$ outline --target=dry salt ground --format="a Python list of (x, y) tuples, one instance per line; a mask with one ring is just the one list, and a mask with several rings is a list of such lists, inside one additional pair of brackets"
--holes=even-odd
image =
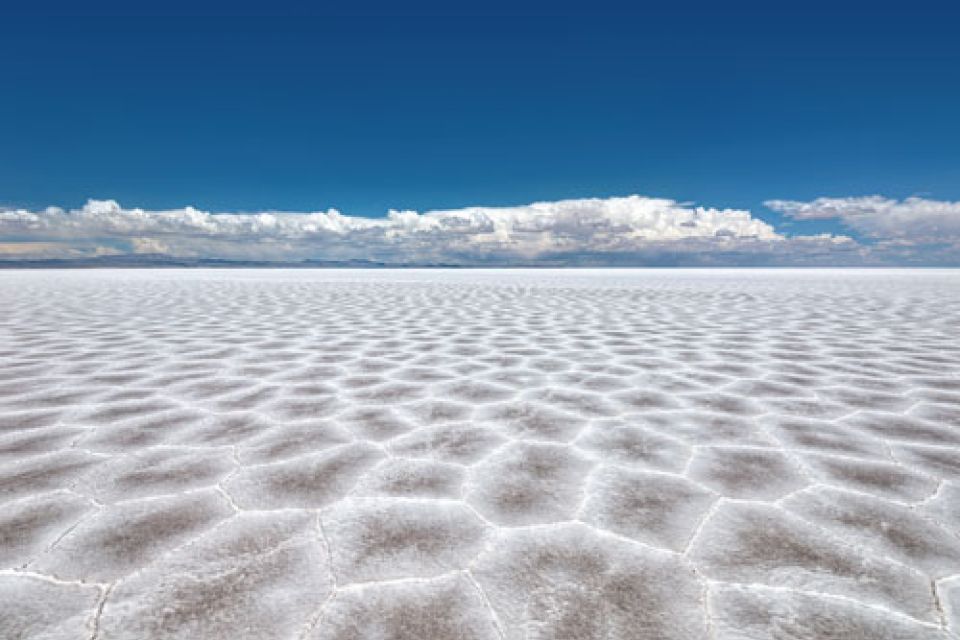
[(243, 638), (294, 639), (617, 639), (946, 640), (960, 633), (960, 271), (234, 271), (3, 272), (0, 280), (0, 638), (58, 639)]

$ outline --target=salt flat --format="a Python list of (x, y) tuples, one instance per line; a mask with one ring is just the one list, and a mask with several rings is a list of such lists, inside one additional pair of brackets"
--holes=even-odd
[(130, 271), (0, 272), (0, 638), (305, 638), (505, 638), (794, 639), (948, 639), (960, 632), (960, 273), (947, 271)]

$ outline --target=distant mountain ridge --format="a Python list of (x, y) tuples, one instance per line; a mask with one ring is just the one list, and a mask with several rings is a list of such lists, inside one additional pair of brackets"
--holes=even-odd
[(209, 258), (193, 258), (177, 257), (160, 254), (124, 254), (77, 258), (19, 259), (0, 260), (0, 269), (93, 268), (372, 268), (401, 268), (405, 267), (426, 268), (457, 268), (463, 265), (449, 264), (417, 263), (413, 264), (380, 262), (361, 259), (341, 260), (321, 260), (309, 259), (297, 261), (240, 260)]

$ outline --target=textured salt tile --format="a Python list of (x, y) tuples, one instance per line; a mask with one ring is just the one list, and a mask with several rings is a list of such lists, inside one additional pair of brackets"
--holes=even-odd
[[(960, 406), (960, 393), (953, 391), (934, 389), (922, 388), (920, 389), (914, 389), (907, 393), (908, 397), (914, 400), (937, 405), (946, 405), (950, 407), (956, 407)], [(926, 414), (926, 409), (922, 409), (925, 415), (929, 415), (931, 419), (936, 419), (936, 415)], [(937, 413), (938, 409), (933, 409), (933, 414)]]
[(891, 462), (858, 459), (818, 454), (806, 454), (802, 457), (810, 472), (826, 484), (847, 488), (891, 499), (905, 501), (918, 501), (931, 495), (937, 488), (937, 480), (927, 475), (921, 474)]
[(499, 636), (491, 612), (484, 604), (475, 586), (462, 573), (424, 581), (375, 585), (341, 591), (325, 608), (320, 623), (307, 638), (311, 640), (371, 640), (375, 639), (408, 640), (497, 640)]
[(344, 408), (344, 404), (336, 397), (321, 397), (319, 398), (284, 398), (278, 399), (266, 406), (259, 408), (259, 412), (274, 419), (285, 420), (313, 420), (330, 418)]
[(526, 391), (545, 386), (548, 381), (546, 376), (540, 372), (528, 369), (498, 369), (481, 375), (483, 379), (499, 385), (519, 391)]
[(948, 428), (946, 422), (931, 422), (914, 417), (896, 414), (862, 411), (844, 420), (843, 422), (868, 432), (878, 437), (890, 440), (923, 443), (937, 445), (960, 445), (960, 430)]
[(900, 411), (906, 409), (912, 405), (914, 401), (909, 398), (891, 393), (885, 393), (877, 391), (871, 391), (849, 387), (835, 387), (831, 388), (819, 389), (817, 393), (818, 397), (825, 398), (844, 405), (854, 410)]
[(471, 404), (446, 400), (436, 400), (432, 399), (409, 405), (404, 408), (407, 415), (418, 425), (464, 421), (473, 413), (474, 408)]
[(237, 638), (294, 637), (329, 594), (333, 585), (326, 554), (312, 514), (285, 512), (240, 514), (203, 537), (165, 556), (119, 584), (110, 594), (102, 611), (99, 637), (103, 640), (143, 640), (165, 638)]
[[(57, 384), (56, 388), (49, 390), (43, 390), (13, 397), (4, 401), (1, 406), (15, 410), (27, 410), (54, 408), (62, 409), (78, 407), (90, 401), (91, 390), (85, 389), (68, 388)], [(108, 415), (114, 408), (97, 409), (97, 415)], [(144, 410), (148, 410), (149, 405), (144, 405)]]
[(31, 569), (48, 572), (61, 577), (90, 581), (108, 582), (131, 572), (149, 563), (163, 553), (193, 538), (234, 513), (224, 498), (213, 489), (180, 496), (138, 500), (103, 508), (91, 517), (84, 520), (60, 541), (53, 550), (42, 556), (31, 565)]
[(456, 401), (474, 404), (478, 404), (503, 401), (513, 396), (514, 390), (498, 385), (475, 381), (466, 381), (464, 382), (455, 382), (438, 389), (439, 393)]
[(777, 362), (776, 358), (769, 364), (774, 372), (766, 377), (765, 381), (777, 384), (784, 384), (798, 388), (807, 389), (809, 393), (799, 395), (814, 395), (814, 389), (824, 383), (825, 379), (824, 373), (819, 369), (804, 367), (792, 372), (792, 368), (798, 366), (794, 363), (787, 366), (783, 363), (790, 363), (798, 357), (804, 357), (804, 355), (790, 354), (783, 354), (783, 362)]
[(202, 431), (204, 416), (197, 411), (179, 409), (143, 416), (134, 416), (128, 419), (107, 425), (98, 425), (96, 429), (80, 440), (79, 444), (85, 448), (104, 453), (133, 453), (147, 447), (172, 442), (176, 442), (178, 438), (184, 440), (183, 444), (195, 444), (203, 442)]
[(340, 387), (346, 389), (362, 389), (379, 385), (386, 382), (386, 378), (381, 376), (369, 375), (359, 375), (357, 376), (348, 376), (337, 381)]
[(102, 461), (102, 458), (80, 451), (66, 450), (45, 455), (32, 457), (20, 462), (8, 463), (0, 466), (0, 502), (38, 494), (49, 491), (68, 488), (83, 474)]
[(104, 394), (96, 394), (92, 399), (95, 403), (109, 405), (115, 403), (137, 400), (141, 401), (155, 399), (159, 396), (159, 390), (156, 388), (123, 388), (115, 390), (111, 390)]
[(597, 527), (649, 544), (678, 551), (683, 550), (716, 496), (703, 488), (681, 477), (659, 473), (630, 471), (625, 469), (608, 467), (597, 470), (591, 475), (586, 503), (580, 518)]
[[(674, 412), (670, 411), (640, 416), (635, 420), (639, 426), (649, 426), (668, 436), (678, 438), (690, 444), (704, 445), (711, 444), (722, 444), (746, 446), (762, 446), (769, 447), (777, 445), (776, 441), (764, 434), (753, 419), (714, 413), (690, 411), (686, 412)], [(630, 416), (631, 421), (635, 416)]]
[(944, 403), (934, 403), (924, 402), (911, 407), (909, 411), (910, 415), (936, 423), (950, 426), (956, 429), (960, 427), (960, 406)]
[[(571, 373), (563, 374), (556, 377), (556, 381), (563, 386), (575, 387), (583, 390), (604, 393), (616, 392), (627, 389), (631, 386), (627, 381), (623, 380), (619, 377), (600, 374), (590, 374), (582, 372), (573, 372)], [(624, 398), (622, 394), (614, 397), (629, 404), (630, 398)], [(643, 402), (642, 397), (639, 401)]]
[(338, 422), (361, 438), (369, 440), (380, 441), (391, 439), (412, 430), (415, 425), (409, 421), (401, 419), (392, 409), (385, 407), (364, 407), (351, 410), (337, 417)]
[(561, 410), (585, 417), (594, 418), (615, 416), (619, 411), (618, 405), (606, 399), (600, 394), (560, 388), (550, 388), (545, 390), (532, 392), (526, 399), (546, 404)]
[[(714, 373), (695, 367), (693, 370), (676, 374), (680, 378), (697, 383), (701, 389), (716, 389), (727, 385), (732, 381), (731, 377)], [(673, 357), (692, 365), (703, 360), (703, 356), (698, 350), (691, 349), (687, 350), (678, 350), (674, 352)], [(714, 410), (709, 406), (714, 403), (712, 399), (716, 395), (712, 393), (704, 393), (704, 402), (698, 405), (708, 410)], [(716, 398), (718, 406), (722, 407), (724, 403), (724, 398)], [(689, 394), (694, 397), (701, 394)]]
[(278, 396), (280, 392), (280, 388), (275, 386), (261, 386), (261, 387), (246, 391), (241, 392), (217, 399), (212, 406), (218, 411), (225, 412), (258, 410), (261, 406), (269, 404), (272, 400)]
[(408, 364), (415, 367), (421, 367), (427, 371), (439, 374), (444, 380), (449, 373), (444, 374), (443, 367), (452, 365), (456, 363), (457, 359), (453, 357), (435, 353), (429, 354), (423, 353), (418, 356), (411, 354)]
[(0, 464), (23, 460), (30, 456), (48, 453), (69, 447), (71, 442), (80, 437), (86, 430), (73, 427), (49, 427), (19, 431), (14, 431), (8, 434), (0, 434)]
[(911, 377), (909, 381), (912, 385), (916, 385), (922, 388), (926, 388), (944, 391), (951, 391), (960, 392), (960, 379), (947, 376), (931, 376), (919, 377)]
[(597, 421), (575, 441), (576, 446), (594, 455), (604, 461), (612, 461), (628, 466), (632, 465), (666, 471), (682, 472), (691, 454), (691, 448), (682, 442), (647, 429), (624, 425), (619, 419), (610, 421)]
[(395, 382), (388, 382), (384, 384), (357, 391), (351, 392), (351, 400), (361, 404), (386, 405), (392, 405), (421, 399), (426, 394), (425, 387), (418, 384)]
[(421, 366), (423, 367), (412, 366), (393, 372), (390, 377), (400, 380), (417, 383), (430, 383), (446, 381), (454, 377), (453, 375), (433, 367)]
[(939, 447), (909, 444), (898, 444), (894, 443), (889, 446), (894, 457), (903, 464), (934, 476), (950, 480), (960, 481), (960, 447)]
[(21, 567), (48, 548), (61, 536), (66, 533), (85, 515), (91, 512), (93, 507), (90, 501), (69, 493), (58, 492), (27, 498), (6, 504), (0, 512), (0, 568), (10, 568)]
[(226, 446), (238, 444), (268, 431), (271, 425), (261, 417), (254, 413), (244, 412), (232, 412), (208, 417), (199, 424), (183, 429), (169, 439), (170, 443), (194, 446)]
[(935, 577), (941, 577), (960, 572), (960, 540), (942, 528), (921, 518), (912, 509), (879, 499), (825, 487), (811, 489), (790, 497), (783, 503), (787, 509), (843, 538), (847, 542), (897, 560), (926, 572)]
[(90, 586), (56, 584), (28, 576), (9, 575), (0, 575), (0, 637), (12, 640), (74, 640), (90, 637), (94, 615), (100, 594), (97, 588)]
[(583, 480), (591, 465), (589, 461), (565, 447), (557, 445), (518, 443), (505, 446), (493, 456), (471, 468), (466, 489), (466, 500), (483, 515), (495, 523), (512, 526), (565, 520), (573, 517), (582, 499)]
[(174, 387), (168, 391), (187, 399), (200, 400), (215, 398), (247, 389), (251, 386), (249, 381), (218, 377), (199, 381), (188, 381), (178, 387)]
[(388, 496), (438, 498), (459, 498), (465, 471), (462, 466), (426, 460), (416, 460), (396, 458), (385, 461), (371, 471), (360, 481), (353, 494), (359, 496)]
[(711, 590), (710, 602), (713, 622), (717, 640), (767, 640), (771, 639), (810, 640), (948, 640), (947, 634), (941, 630), (877, 608), (864, 606), (851, 601), (820, 597), (782, 590), (715, 585)]
[(960, 576), (958, 576), (942, 582), (937, 585), (938, 593), (944, 613), (945, 620), (947, 627), (956, 635), (960, 628)]
[(704, 386), (696, 382), (667, 373), (660, 371), (661, 372), (647, 373), (637, 377), (637, 386), (640, 387), (672, 394), (702, 390)]
[(286, 385), (282, 389), (287, 396), (309, 398), (336, 395), (339, 390), (337, 386), (323, 382), (317, 381), (305, 381)]
[(768, 379), (764, 380), (747, 380), (739, 381), (725, 387), (725, 392), (749, 398), (785, 398), (806, 397), (813, 396), (812, 392), (806, 386)]
[(177, 404), (165, 399), (149, 399), (151, 400), (115, 403), (96, 408), (84, 414), (78, 419), (82, 422), (97, 426), (114, 423), (119, 421), (164, 413), (178, 408)]
[(11, 412), (5, 411), (0, 411), (0, 433), (4, 433), (15, 432), (54, 426), (60, 418), (63, 412), (61, 411), (39, 410), (28, 410)]
[(930, 519), (936, 522), (945, 529), (953, 532), (960, 533), (960, 485), (953, 483), (944, 483), (935, 496), (917, 510)]
[(617, 393), (611, 397), (622, 404), (625, 410), (632, 412), (661, 411), (681, 408), (682, 404), (671, 394), (653, 390), (632, 390)]
[(853, 375), (836, 375), (829, 378), (829, 387), (848, 388), (862, 390), (879, 391), (895, 395), (900, 394), (904, 387), (903, 380), (894, 378), (892, 379), (882, 378), (875, 376)]
[(843, 404), (823, 399), (762, 399), (757, 401), (768, 410), (780, 414), (794, 416), (799, 418), (823, 420), (830, 420), (840, 418), (849, 414), (859, 409)]
[(308, 455), (280, 462), (243, 468), (225, 482), (225, 487), (241, 507), (252, 509), (315, 508), (324, 506), (341, 498), (349, 492), (364, 473), (386, 456), (381, 450), (368, 444), (348, 444), (321, 453)]
[(541, 371), (551, 373), (567, 370), (573, 366), (572, 362), (564, 359), (552, 357), (543, 357), (541, 358), (532, 358), (527, 363), (530, 368)]
[(399, 456), (420, 457), (464, 464), (469, 464), (482, 458), (505, 441), (505, 438), (492, 429), (474, 425), (457, 423), (440, 425), (424, 428), (397, 438), (390, 443), (389, 447), (392, 452)]
[(456, 569), (463, 569), (479, 551), (485, 535), (485, 526), (468, 508), (454, 501), (355, 498), (342, 501), (320, 513), (323, 527), (330, 545), (338, 584), (386, 580), (411, 577), (430, 577)]
[(702, 573), (710, 579), (798, 589), (848, 597), (870, 604), (882, 605), (923, 620), (935, 621), (936, 615), (928, 578), (902, 565), (885, 561), (880, 557), (867, 555), (858, 547), (841, 543), (818, 528), (775, 506), (727, 502), (721, 505), (706, 522), (695, 541), (689, 557)]
[(100, 427), (94, 432), (82, 438), (78, 444), (86, 449), (100, 453), (120, 453), (135, 452), (147, 447), (165, 444), (171, 438), (172, 432), (163, 430), (149, 430), (125, 424)]
[(494, 405), (480, 412), (479, 417), (501, 426), (512, 437), (520, 439), (526, 438), (562, 442), (567, 442), (583, 429), (587, 421), (576, 415), (542, 406), (537, 403), (518, 401)]
[(367, 373), (377, 373), (386, 372), (398, 368), (397, 364), (377, 358), (365, 358), (356, 364), (358, 370)]
[(660, 640), (703, 639), (707, 638), (702, 603), (702, 592), (692, 568), (675, 555), (646, 549), (599, 534), (582, 525), (557, 525), (501, 533), (493, 547), (478, 558), (473, 572), (497, 614), (508, 639), (537, 638), (617, 639), (654, 638)]
[(796, 466), (782, 453), (776, 450), (723, 446), (697, 448), (688, 471), (691, 478), (700, 482), (725, 497), (761, 500), (774, 500), (808, 485), (807, 481)]
[(345, 429), (331, 423), (309, 421), (305, 423), (285, 423), (269, 428), (246, 440), (237, 447), (237, 456), (243, 464), (259, 464), (273, 462), (321, 451), (350, 442), (353, 436)]
[(199, 450), (191, 448), (158, 447), (133, 455), (116, 458), (99, 465), (78, 482), (78, 489), (104, 502), (111, 502), (151, 496), (179, 493), (214, 485), (235, 467), (229, 450)]
[(815, 420), (787, 415), (759, 419), (769, 426), (771, 433), (787, 446), (801, 450), (889, 460), (884, 444), (856, 429), (822, 420)]
[(682, 400), (699, 410), (739, 417), (747, 417), (763, 413), (764, 409), (750, 399), (735, 394), (714, 392), (701, 394), (690, 394), (682, 396)]

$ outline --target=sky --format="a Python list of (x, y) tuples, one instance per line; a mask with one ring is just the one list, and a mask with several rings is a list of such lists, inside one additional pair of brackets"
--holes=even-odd
[(372, 259), (393, 263), (691, 265), (960, 265), (960, 4), (926, 2), (736, 2), (634, 3), (628, 10), (611, 3), (432, 3), (297, 3), (111, 2), (61, 3), (42, 0), (0, 10), (0, 259), (144, 253), (267, 260)]

